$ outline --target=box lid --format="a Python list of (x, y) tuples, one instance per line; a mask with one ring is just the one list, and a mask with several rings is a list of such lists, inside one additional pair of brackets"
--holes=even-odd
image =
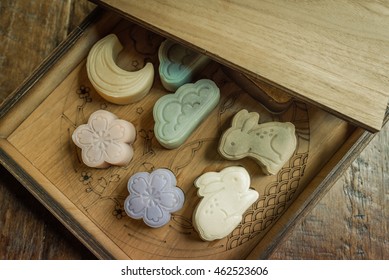
[(247, 0), (243, 1), (171, 0), (158, 1), (118, 0), (93, 0), (98, 4), (111, 8), (120, 14), (158, 33), (176, 40), (209, 56), (223, 64), (278, 87), (299, 98), (329, 111), (371, 131), (376, 131), (381, 129), (389, 98), (389, 5), (383, 2), (363, 0), (357, 1), (289, 1), (285, 0), (269, 1)]

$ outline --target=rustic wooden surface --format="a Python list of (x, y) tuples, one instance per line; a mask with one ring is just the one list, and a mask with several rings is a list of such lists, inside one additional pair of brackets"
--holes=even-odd
[[(388, 139), (389, 135), (388, 125), (373, 141), (313, 210), (285, 237), (270, 257), (277, 259), (389, 259), (388, 225), (389, 175), (388, 159), (389, 155)], [(3, 43), (0, 46), (0, 96), (2, 100), (8, 96), (34, 68), (81, 20), (93, 7), (84, 1), (59, 1), (47, 2), (38, 0), (29, 2), (21, 1), (7, 1), (0, 3), (0, 36)], [(95, 257), (85, 248), (1, 166), (0, 173), (0, 259), (89, 259)], [(30, 29), (26, 33), (25, 25)]]
[(361, 154), (357, 158), (329, 191), (308, 215), (299, 223), (295, 227), (271, 255), (271, 259), (356, 259), (389, 259), (389, 160), (389, 122), (375, 137)]
[[(40, 1), (1, 1), (0, 6), (0, 63), (0, 103), (6, 98), (60, 42), (64, 40), (69, 32), (74, 29), (95, 6), (85, 1)], [(63, 226), (15, 179), (2, 167), (0, 169), (0, 259), (94, 259), (95, 257)]]

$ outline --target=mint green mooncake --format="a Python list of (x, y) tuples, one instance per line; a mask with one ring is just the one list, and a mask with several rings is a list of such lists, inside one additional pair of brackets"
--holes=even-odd
[(185, 141), (211, 111), (215, 108), (219, 101), (220, 97), (220, 91), (216, 84), (212, 81), (207, 79), (202, 79), (193, 84), (189, 83), (182, 86), (173, 94), (167, 94), (159, 99), (154, 106), (153, 111), (153, 116), (155, 121), (154, 132), (159, 143), (166, 148), (173, 149), (182, 145)]

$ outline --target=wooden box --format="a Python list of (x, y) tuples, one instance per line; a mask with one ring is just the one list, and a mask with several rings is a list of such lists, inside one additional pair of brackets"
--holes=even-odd
[[(389, 112), (385, 111), (382, 121), (378, 115), (373, 122), (360, 115), (345, 115), (327, 104), (312, 101), (310, 94), (303, 96), (297, 88), (290, 90), (286, 85), (279, 87), (298, 97), (286, 111), (278, 115), (270, 112), (226, 74), (226, 67), (232, 67), (248, 75), (258, 77), (246, 63), (238, 64), (215, 53), (210, 53), (208, 48), (183, 38), (163, 27), (152, 24), (144, 19), (131, 15), (123, 8), (115, 13), (100, 9), (94, 11), (15, 93), (1, 108), (0, 131), (0, 162), (76, 236), (98, 257), (104, 259), (228, 259), (265, 258), (280, 239), (332, 185), (347, 166), (374, 135), (364, 129), (377, 130), (388, 118)], [(152, 62), (157, 71), (158, 61), (157, 52), (160, 43), (168, 36), (216, 59), (197, 77), (213, 79), (221, 91), (221, 99), (217, 107), (206, 120), (179, 149), (169, 150), (162, 148), (154, 137), (152, 110), (154, 102), (165, 93), (157, 74), (150, 94), (137, 103), (122, 106), (108, 103), (97, 94), (88, 80), (85, 66), (87, 54), (95, 42), (109, 33), (115, 33), (126, 46), (120, 66), (129, 70), (139, 69), (148, 61)], [(215, 171), (236, 164), (245, 166), (250, 173), (252, 185), (260, 194), (259, 199), (245, 212), (241, 224), (226, 238), (211, 242), (202, 241), (192, 226), (192, 213), (199, 200), (192, 182), (204, 172)], [(277, 175), (266, 176), (251, 159), (245, 159), (233, 162), (222, 159), (217, 152), (218, 140), (221, 134), (230, 124), (233, 115), (242, 108), (259, 112), (263, 122), (271, 120), (290, 121), (296, 125), (298, 145), (294, 155)], [(94, 169), (86, 167), (80, 160), (79, 151), (71, 141), (71, 134), (78, 125), (85, 123), (92, 112), (101, 108), (111, 111), (121, 118), (131, 121), (137, 129), (137, 138), (134, 144), (135, 157), (126, 167), (111, 167), (107, 169)], [(169, 168), (177, 175), (177, 184), (185, 193), (186, 200), (183, 209), (173, 214), (170, 224), (158, 229), (147, 228), (142, 221), (129, 219), (124, 213), (123, 202), (128, 194), (126, 184), (131, 175), (139, 171), (149, 171), (161, 167)], [(380, 109), (387, 95), (377, 100)], [(122, 15), (135, 21), (124, 19)], [(135, 3), (133, 9), (138, 11)], [(269, 77), (268, 83), (273, 84)]]

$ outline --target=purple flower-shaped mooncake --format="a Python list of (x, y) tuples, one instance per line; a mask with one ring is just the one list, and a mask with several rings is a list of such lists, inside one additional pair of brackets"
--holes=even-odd
[(155, 228), (160, 227), (168, 223), (171, 217), (171, 213), (175, 212), (182, 208), (184, 201), (184, 194), (182, 190), (176, 186), (176, 179), (174, 174), (168, 169), (157, 169), (151, 173), (145, 172), (140, 172), (135, 174), (129, 179), (128, 186), (128, 190), (130, 194), (125, 201), (124, 208), (128, 216), (135, 219), (143, 218), (144, 222), (149, 226)]

